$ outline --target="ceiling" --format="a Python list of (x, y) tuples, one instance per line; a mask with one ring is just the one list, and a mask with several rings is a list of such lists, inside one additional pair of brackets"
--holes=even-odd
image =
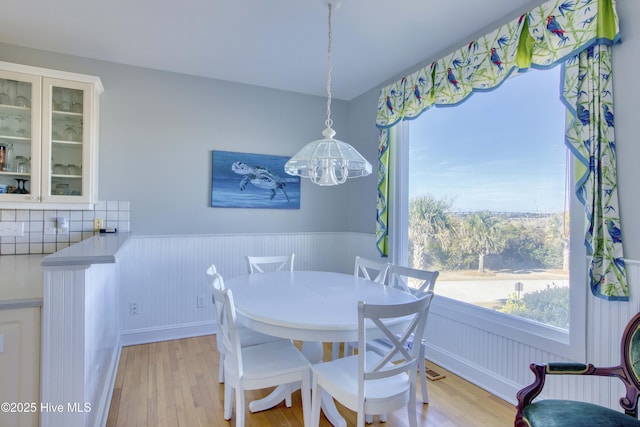
[[(326, 0), (3, 0), (0, 22), (0, 42), (100, 60), (322, 96), (326, 95), (328, 27)], [(445, 50), (466, 43), (465, 38), (490, 25), (521, 12), (543, 1), (519, 0), (342, 0), (342, 5), (333, 13), (332, 94), (335, 98), (350, 100)]]

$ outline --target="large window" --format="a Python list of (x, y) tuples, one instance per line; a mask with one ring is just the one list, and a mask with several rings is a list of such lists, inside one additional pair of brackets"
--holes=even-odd
[[(404, 199), (406, 214), (393, 218), (407, 238), (400, 239), (406, 263), (413, 267), (441, 271), (436, 287), (437, 294), (458, 302), (491, 311), (491, 316), (502, 316), (506, 319), (526, 319), (525, 325), (539, 325), (567, 343), (570, 325), (576, 318), (570, 302), (573, 295), (570, 284), (576, 279), (584, 276), (584, 250), (581, 245), (571, 244), (570, 223), (575, 236), (580, 236), (580, 206), (572, 207), (571, 160), (564, 143), (565, 109), (559, 99), (560, 67), (549, 70), (534, 70), (511, 77), (493, 91), (475, 94), (459, 105), (445, 108), (432, 108), (407, 124), (399, 160), (405, 162), (405, 176), (399, 180), (398, 194)], [(570, 259), (578, 268), (570, 269)]]

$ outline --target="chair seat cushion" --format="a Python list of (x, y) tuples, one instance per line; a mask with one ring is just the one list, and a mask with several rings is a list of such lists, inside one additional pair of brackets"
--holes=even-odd
[(525, 419), (531, 427), (537, 427), (541, 426), (550, 427), (569, 427), (578, 426), (583, 427), (587, 426), (592, 427), (611, 427), (640, 426), (640, 420), (615, 410), (589, 403), (566, 400), (542, 400), (532, 403), (524, 408), (523, 413)]

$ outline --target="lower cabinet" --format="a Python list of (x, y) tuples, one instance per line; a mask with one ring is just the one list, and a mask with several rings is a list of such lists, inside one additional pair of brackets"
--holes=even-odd
[(40, 368), (41, 307), (25, 307), (27, 308), (0, 309), (0, 403), (2, 407), (0, 411), (0, 426), (12, 427), (38, 426), (40, 410), (39, 384)]

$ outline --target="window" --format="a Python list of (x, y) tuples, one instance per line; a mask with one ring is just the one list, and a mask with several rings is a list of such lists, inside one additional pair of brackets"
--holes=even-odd
[(404, 124), (398, 157), (407, 166), (398, 168), (405, 175), (397, 178), (396, 202), (403, 204), (405, 214), (392, 218), (394, 232), (401, 234), (392, 243), (400, 258), (393, 260), (413, 267), (440, 271), (436, 290), (438, 295), (447, 297), (452, 307), (494, 322), (511, 324), (519, 331), (530, 330), (557, 342), (571, 343), (570, 328), (584, 313), (583, 299), (584, 286), (569, 286), (585, 277), (583, 260), (581, 206), (573, 200), (573, 185), (568, 183), (572, 168), (572, 159), (564, 145), (565, 109), (559, 99), (560, 67), (549, 70), (533, 70), (507, 79), (498, 89), (485, 93), (477, 93), (455, 107), (433, 108), (414, 120)]

